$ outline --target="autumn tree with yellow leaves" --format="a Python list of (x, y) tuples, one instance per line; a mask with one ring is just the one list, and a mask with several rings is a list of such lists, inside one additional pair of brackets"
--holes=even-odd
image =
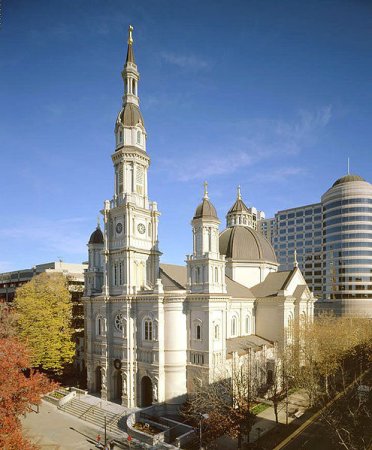
[(66, 278), (61, 273), (43, 273), (34, 277), (27, 283), (16, 290), (15, 307), (18, 317), (19, 338), (26, 343), (31, 352), (31, 365), (56, 374), (62, 373), (64, 367), (73, 361), (76, 346), (72, 340), (73, 330), (71, 326), (72, 314), (72, 302)]

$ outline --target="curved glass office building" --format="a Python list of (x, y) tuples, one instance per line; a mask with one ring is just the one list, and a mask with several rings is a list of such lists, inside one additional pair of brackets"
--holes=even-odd
[(316, 313), (332, 309), (336, 314), (357, 316), (358, 315), (372, 317), (372, 185), (359, 176), (349, 174), (338, 179), (322, 197), (321, 202), (279, 211), (275, 214), (275, 218), (260, 220), (258, 228), (273, 244), (281, 270), (290, 270), (294, 263), (294, 250), (296, 249), (298, 265), (311, 289), (319, 300), (315, 304)]
[(355, 175), (346, 175), (336, 181), (333, 185), (321, 198), (323, 213), (323, 302), (330, 302), (330, 306), (336, 313), (344, 315), (360, 315), (372, 317), (372, 185), (359, 176)]

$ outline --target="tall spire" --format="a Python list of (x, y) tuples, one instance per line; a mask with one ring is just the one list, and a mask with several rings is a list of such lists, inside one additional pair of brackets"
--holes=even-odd
[(133, 27), (131, 24), (128, 29), (128, 47), (127, 51), (126, 64), (130, 63), (135, 64), (135, 61), (133, 49), (133, 37), (132, 33), (133, 31)]

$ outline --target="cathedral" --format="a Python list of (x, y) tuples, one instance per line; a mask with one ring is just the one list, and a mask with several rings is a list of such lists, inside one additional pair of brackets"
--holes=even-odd
[(146, 149), (147, 133), (139, 105), (139, 74), (134, 56), (132, 30), (130, 26), (127, 54), (122, 74), (124, 85), (123, 103), (115, 124), (115, 146), (112, 158), (114, 169), (114, 194), (112, 200), (106, 200), (102, 211), (104, 227), (97, 226), (88, 242), (89, 262), (85, 275), (84, 309), (85, 319), (85, 344), (88, 390), (99, 394), (102, 399), (116, 401), (127, 407), (147, 406), (161, 402), (180, 404), (200, 384), (213, 382), (219, 369), (230, 366), (232, 361), (250, 352), (264, 359), (261, 376), (263, 383), (272, 376), (276, 348), (284, 346), (291, 337), (290, 331), (296, 322), (313, 319), (314, 298), (294, 260), (293, 270), (279, 272), (274, 249), (263, 235), (254, 229), (252, 211), (243, 202), (239, 187), (235, 202), (227, 213), (226, 229), (220, 233), (220, 222), (217, 212), (210, 199), (206, 182), (201, 203), (197, 205), (191, 224), (192, 254), (186, 256), (186, 266), (161, 264), (158, 237), (159, 212), (156, 201), (149, 201), (147, 175), (150, 159)]

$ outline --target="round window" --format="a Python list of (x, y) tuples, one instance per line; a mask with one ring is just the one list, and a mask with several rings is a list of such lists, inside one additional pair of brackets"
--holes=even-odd
[(115, 320), (115, 328), (120, 331), (123, 331), (124, 321), (124, 316), (120, 313), (116, 315)]

